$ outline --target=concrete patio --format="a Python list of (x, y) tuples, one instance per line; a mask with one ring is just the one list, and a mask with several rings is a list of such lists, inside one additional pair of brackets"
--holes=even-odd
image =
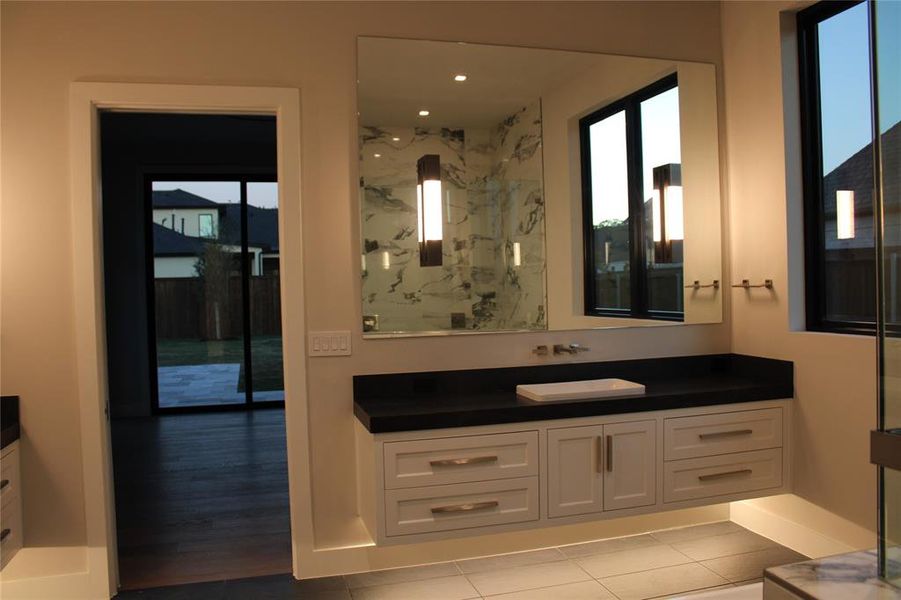
[[(241, 364), (237, 363), (223, 363), (217, 364), (186, 365), (158, 367), (158, 395), (160, 408), (187, 407), (235, 404), (245, 403), (246, 394), (238, 389)], [(284, 391), (253, 391), (253, 401), (263, 401), (284, 400)]]

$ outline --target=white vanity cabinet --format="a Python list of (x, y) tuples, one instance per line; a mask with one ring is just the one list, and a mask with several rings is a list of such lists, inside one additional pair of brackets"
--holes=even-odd
[(604, 452), (604, 511), (650, 506), (656, 503), (657, 424), (655, 420), (608, 424), (604, 426), (605, 447)]
[(604, 448), (603, 435), (604, 425), (548, 429), (547, 437), (548, 516), (552, 518), (597, 513), (603, 511)]
[(791, 491), (789, 465), (791, 400), (769, 400), (743, 403), (504, 424), (371, 434), (359, 421), (356, 426), (359, 513), (374, 539), (380, 545), (414, 542), (552, 526), (728, 502)]
[(656, 420), (645, 420), (603, 425), (551, 428), (547, 429), (548, 518), (555, 518), (651, 505), (656, 501)]
[(0, 570), (4, 567), (22, 546), (23, 537), (22, 528), (22, 508), (20, 487), (20, 473), (19, 442), (15, 441), (0, 452)]

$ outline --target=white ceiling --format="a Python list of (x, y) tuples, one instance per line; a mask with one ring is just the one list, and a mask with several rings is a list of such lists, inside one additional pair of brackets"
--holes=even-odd
[[(539, 99), (545, 91), (597, 65), (604, 56), (584, 53), (464, 43), (361, 37), (358, 41), (358, 107), (361, 125), (387, 127), (491, 127), (521, 108)], [(462, 83), (454, 81), (454, 74), (465, 73), (469, 79)], [(430, 110), (430, 117), (419, 117), (417, 112), (422, 109)]]

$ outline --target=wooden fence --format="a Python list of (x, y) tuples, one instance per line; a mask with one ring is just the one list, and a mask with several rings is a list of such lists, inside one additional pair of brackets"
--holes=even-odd
[[(227, 284), (216, 289), (210, 288), (210, 294), (201, 278), (165, 278), (155, 279), (155, 312), (157, 337), (161, 339), (228, 339), (241, 336), (243, 328), (243, 313), (241, 279), (239, 275), (229, 276)], [(280, 282), (278, 274), (250, 278), (250, 297), (251, 335), (281, 335)]]

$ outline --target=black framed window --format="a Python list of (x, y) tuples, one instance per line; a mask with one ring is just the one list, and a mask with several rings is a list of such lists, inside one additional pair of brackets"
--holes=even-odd
[(583, 210), (585, 314), (591, 316), (631, 317), (681, 321), (684, 315), (682, 194), (678, 80), (675, 73), (580, 119)]
[(816, 4), (798, 13), (799, 67), (805, 231), (806, 319), (808, 330), (851, 333), (875, 333), (876, 307), (876, 266), (873, 191), (872, 104), (870, 78), (870, 45), (867, 2), (862, 1), (829, 1)]

